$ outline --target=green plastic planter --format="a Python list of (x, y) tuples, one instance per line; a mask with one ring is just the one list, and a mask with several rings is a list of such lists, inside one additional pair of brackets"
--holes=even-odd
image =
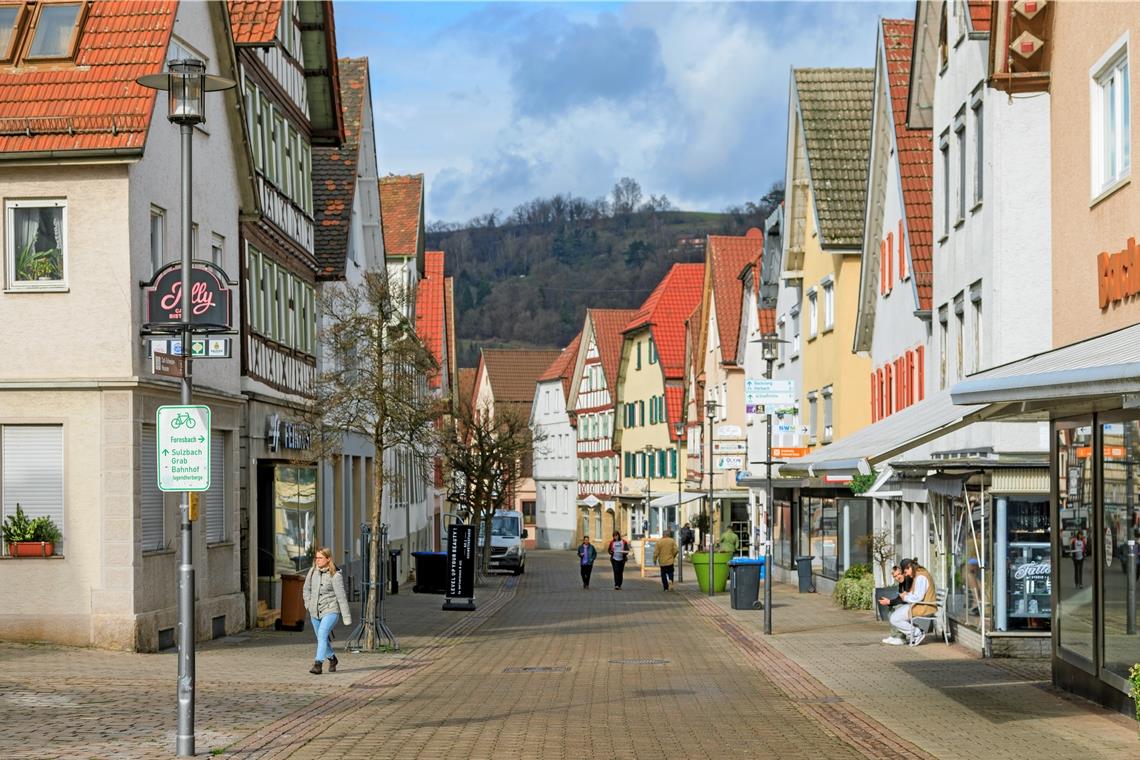
[[(731, 552), (718, 552), (713, 554), (713, 587), (714, 593), (720, 593), (725, 591), (729, 572), (728, 563), (733, 556)], [(708, 556), (708, 552), (694, 552), (689, 557), (693, 565), (700, 591), (707, 594), (709, 589)]]

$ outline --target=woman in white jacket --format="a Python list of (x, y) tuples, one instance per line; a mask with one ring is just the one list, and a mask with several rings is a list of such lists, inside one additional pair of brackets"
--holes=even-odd
[(344, 588), (343, 579), (332, 560), (330, 548), (322, 547), (316, 551), (315, 561), (306, 578), (303, 591), (304, 605), (310, 615), (317, 642), (315, 660), (310, 673), (321, 675), (324, 660), (329, 659), (329, 673), (336, 671), (338, 662), (328, 638), (340, 618), (348, 625), (352, 624), (351, 613)]

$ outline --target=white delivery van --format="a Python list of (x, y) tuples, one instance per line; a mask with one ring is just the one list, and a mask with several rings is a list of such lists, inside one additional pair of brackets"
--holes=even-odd
[[(522, 513), (510, 510), (497, 510), (492, 514), (491, 525), (491, 536), (489, 570), (506, 570), (518, 575), (525, 572), (526, 550), (523, 542), (528, 536), (528, 531), (523, 528)], [(485, 543), (481, 534), (480, 547)]]

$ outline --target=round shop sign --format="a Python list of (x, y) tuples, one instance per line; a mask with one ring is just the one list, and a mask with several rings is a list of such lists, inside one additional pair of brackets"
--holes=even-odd
[(1113, 546), (1111, 529), (1106, 526), (1104, 534), (1105, 558), (1106, 567), (1111, 567), (1114, 547)]

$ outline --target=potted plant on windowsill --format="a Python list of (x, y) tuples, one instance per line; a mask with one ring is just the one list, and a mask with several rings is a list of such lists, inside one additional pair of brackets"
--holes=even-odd
[(55, 545), (61, 538), (61, 532), (50, 517), (42, 516), (29, 519), (18, 503), (16, 513), (7, 517), (2, 525), (3, 541), (8, 545), (8, 554), (12, 557), (46, 557), (53, 556), (55, 552)]

